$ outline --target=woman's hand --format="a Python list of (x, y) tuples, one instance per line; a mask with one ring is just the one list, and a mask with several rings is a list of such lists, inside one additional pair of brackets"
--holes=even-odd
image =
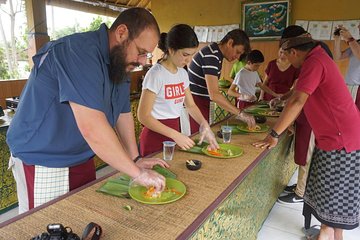
[(179, 132), (178, 132), (174, 138), (173, 139), (179, 147), (183, 150), (187, 150), (191, 148), (195, 145), (195, 142), (190, 138)]

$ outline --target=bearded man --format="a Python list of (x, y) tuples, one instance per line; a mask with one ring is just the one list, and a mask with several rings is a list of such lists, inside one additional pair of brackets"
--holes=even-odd
[(139, 65), (144, 65), (147, 58), (156, 46), (160, 34), (158, 25), (151, 13), (142, 8), (131, 8), (120, 13), (109, 30), (104, 23), (97, 31), (73, 34), (48, 43), (33, 57), (34, 66), (21, 96), (19, 105), (8, 131), (7, 140), (11, 153), (9, 164), (16, 181), (20, 213), (40, 205), (87, 183), (96, 178), (93, 158), (95, 154), (112, 167), (132, 177), (135, 182), (145, 186), (153, 186), (160, 191), (164, 190), (165, 178), (150, 169), (156, 164), (169, 167), (164, 161), (156, 158), (150, 159), (141, 159), (136, 143), (133, 118), (130, 109), (130, 88), (127, 73)]

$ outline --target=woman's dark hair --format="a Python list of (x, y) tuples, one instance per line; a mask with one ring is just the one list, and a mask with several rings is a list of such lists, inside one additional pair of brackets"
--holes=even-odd
[[(286, 38), (296, 37), (301, 35), (304, 34), (308, 33), (303, 27), (296, 25), (291, 25), (284, 29), (284, 30), (282, 34), (281, 39)], [(292, 47), (291, 48), (302, 51), (306, 51), (313, 48), (317, 45), (315, 42), (312, 42), (304, 44), (298, 46)]]
[(123, 24), (127, 26), (129, 33), (128, 40), (132, 40), (139, 36), (141, 32), (148, 28), (154, 29), (160, 36), (160, 32), (159, 27), (156, 20), (152, 14), (147, 10), (143, 8), (136, 7), (134, 8), (130, 8), (120, 13), (120, 14), (113, 23), (111, 27), (110, 26), (110, 31), (115, 31), (115, 30), (119, 25)]
[(245, 50), (245, 53), (249, 52), (251, 48), (250, 47), (250, 43), (249, 38), (246, 33), (246, 32), (240, 29), (234, 29), (226, 34), (220, 42), (220, 44), (226, 44), (231, 38), (233, 41), (233, 42), (232, 46), (241, 45), (243, 45)]
[(248, 61), (252, 63), (263, 63), (264, 61), (264, 57), (261, 51), (257, 50), (252, 50), (251, 52), (247, 54), (246, 59), (246, 61)]
[(158, 48), (162, 50), (164, 53), (168, 53), (169, 49), (177, 50), (187, 48), (193, 48), (198, 47), (199, 43), (199, 42), (196, 35), (194, 31), (189, 25), (183, 24), (179, 24), (174, 26), (173, 26), (168, 33), (161, 33), (160, 38), (158, 45)]

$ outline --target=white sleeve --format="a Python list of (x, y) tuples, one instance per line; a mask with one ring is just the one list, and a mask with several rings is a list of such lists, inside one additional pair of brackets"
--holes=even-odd
[(260, 73), (256, 72), (256, 84), (259, 83), (261, 83), (261, 78), (260, 80), (259, 74)]
[(184, 83), (184, 89), (187, 89), (189, 87), (190, 83), (188, 74), (186, 70), (184, 69), (180, 69), (181, 73), (181, 76)]
[(241, 71), (239, 71), (235, 76), (234, 80), (232, 84), (239, 86), (240, 86), (240, 79)]
[(160, 73), (161, 72), (154, 67), (157, 65), (155, 65), (150, 69), (149, 69), (145, 76), (145, 77), (142, 84), (142, 90), (147, 89), (157, 94), (160, 92), (162, 85), (162, 78), (159, 78)]

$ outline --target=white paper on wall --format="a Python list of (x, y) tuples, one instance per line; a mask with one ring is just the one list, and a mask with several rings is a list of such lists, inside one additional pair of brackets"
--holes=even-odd
[[(358, 25), (360, 24), (360, 20), (344, 20), (340, 21), (333, 21), (333, 25), (332, 34), (335, 30), (337, 26), (338, 27), (340, 25), (344, 26), (345, 28), (349, 30), (349, 31), (353, 37), (353, 38), (358, 39), (360, 38), (360, 35)], [(330, 39), (333, 39), (333, 35), (332, 38)]]
[(207, 40), (208, 31), (208, 27), (200, 26), (196, 26), (195, 25), (194, 30), (197, 36), (199, 42), (206, 42)]
[(320, 40), (330, 40), (332, 33), (332, 21), (310, 21), (308, 27), (308, 32), (311, 34), (313, 39)]
[(309, 21), (303, 20), (297, 20), (294, 22), (296, 23), (294, 24), (302, 27), (307, 31), (308, 29)]

